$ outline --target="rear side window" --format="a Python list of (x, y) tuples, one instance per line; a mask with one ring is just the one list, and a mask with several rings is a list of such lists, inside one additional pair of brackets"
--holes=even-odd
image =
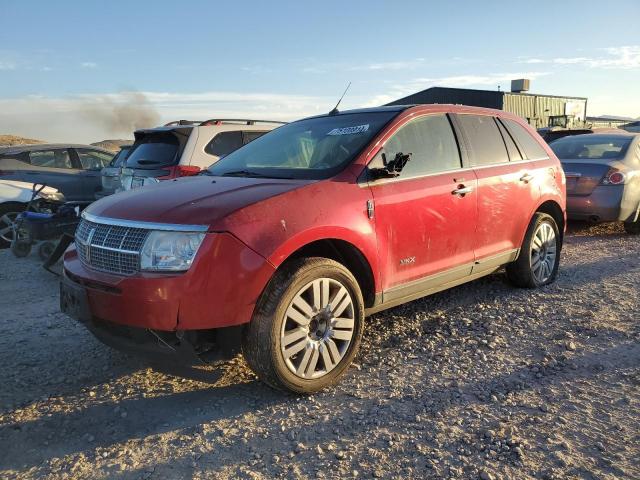
[(64, 149), (62, 150), (38, 151), (30, 152), (29, 155), (31, 165), (41, 167), (52, 168), (69, 169), (73, 168), (70, 158), (68, 150)]
[(510, 161), (518, 161), (523, 159), (521, 154), (510, 133), (506, 129), (499, 119), (497, 123), (501, 133), (507, 149), (509, 156)]
[(416, 119), (403, 126), (396, 134), (387, 141), (381, 153), (375, 157), (370, 164), (370, 168), (379, 168), (383, 166), (382, 153), (388, 161), (393, 160), (398, 153), (406, 154), (411, 153), (410, 159), (400, 174), (400, 178), (406, 178), (447, 171), (461, 168), (461, 162), (457, 143), (450, 122), (446, 115), (431, 115)]
[(482, 166), (494, 164), (504, 163), (509, 161), (506, 147), (494, 118), (490, 116), (474, 115), (457, 115), (457, 117), (469, 141), (470, 161), (472, 166)]
[(130, 154), (126, 160), (126, 166), (132, 168), (149, 168), (173, 165), (177, 163), (180, 145), (176, 136), (170, 133), (155, 133), (143, 137), (135, 143)]
[(549, 156), (544, 149), (532, 135), (522, 126), (513, 120), (507, 119), (502, 119), (507, 128), (519, 145), (527, 159), (535, 159), (546, 158)]
[(211, 155), (220, 156), (229, 154), (241, 147), (243, 144), (242, 131), (227, 131), (218, 133), (205, 147), (205, 152)]
[(243, 145), (247, 144), (268, 132), (266, 131), (244, 131), (243, 134)]
[(102, 152), (84, 149), (78, 149), (77, 152), (81, 165), (82, 169), (87, 170), (96, 170), (101, 169), (109, 164), (113, 158), (113, 155)]

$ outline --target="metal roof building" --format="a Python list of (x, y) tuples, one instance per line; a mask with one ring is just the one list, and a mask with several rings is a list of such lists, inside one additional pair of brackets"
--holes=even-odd
[(525, 118), (534, 128), (553, 127), (580, 127), (584, 126), (586, 118), (587, 98), (582, 97), (546, 95), (523, 93), (528, 90), (529, 80), (512, 80), (512, 91), (486, 90), (455, 88), (433, 87), (391, 102), (387, 105), (442, 103), (440, 104), (459, 104), (504, 110)]

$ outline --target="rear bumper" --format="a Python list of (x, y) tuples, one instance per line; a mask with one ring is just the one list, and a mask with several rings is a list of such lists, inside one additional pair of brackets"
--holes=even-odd
[(623, 185), (616, 186), (602, 185), (596, 187), (590, 195), (567, 195), (567, 218), (575, 220), (584, 220), (598, 222), (616, 221), (621, 219), (621, 204), (623, 199), (624, 189)]
[(168, 332), (213, 329), (241, 325), (251, 320), (256, 301), (275, 270), (267, 261), (230, 234), (207, 234), (190, 270), (180, 274), (139, 273), (126, 277), (95, 271), (81, 263), (73, 246), (64, 255), (64, 274), (67, 280), (85, 292), (89, 319), (125, 326)]

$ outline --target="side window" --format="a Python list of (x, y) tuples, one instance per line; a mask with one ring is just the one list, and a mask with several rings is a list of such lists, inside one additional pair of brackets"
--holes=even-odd
[(243, 145), (247, 144), (268, 132), (266, 131), (244, 131), (243, 134)]
[(510, 133), (506, 129), (499, 119), (498, 119), (497, 123), (508, 151), (510, 161), (518, 161), (523, 159), (521, 154)]
[(509, 158), (504, 142), (493, 117), (489, 116), (460, 114), (457, 117), (469, 141), (470, 159), (472, 166), (483, 166), (508, 162)]
[(523, 127), (515, 121), (508, 119), (503, 119), (504, 122), (507, 128), (523, 151), (523, 154), (529, 159), (534, 159), (547, 158), (548, 154), (533, 136)]
[(212, 155), (219, 156), (226, 155), (236, 150), (242, 146), (242, 131), (227, 131), (218, 133), (205, 147), (205, 152)]
[(83, 170), (97, 170), (101, 169), (109, 164), (113, 158), (113, 156), (102, 152), (90, 150), (76, 149)]
[(68, 150), (63, 149), (61, 150), (39, 151), (34, 151), (29, 153), (29, 157), (31, 165), (42, 167), (52, 168), (69, 169), (73, 169)]
[(370, 167), (375, 168), (383, 167), (382, 154), (386, 156), (387, 161), (393, 160), (397, 153), (412, 154), (410, 160), (400, 174), (400, 178), (406, 178), (447, 171), (461, 168), (461, 160), (456, 140), (449, 120), (445, 114), (429, 115), (412, 121), (405, 125), (388, 140), (382, 150), (370, 163)]

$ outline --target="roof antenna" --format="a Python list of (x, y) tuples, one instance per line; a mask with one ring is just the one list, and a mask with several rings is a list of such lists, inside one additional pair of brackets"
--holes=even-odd
[(351, 84), (351, 82), (350, 81), (346, 88), (336, 105), (329, 113), (329, 115), (334, 115), (338, 113), (339, 113), (338, 107), (340, 104), (345, 95), (349, 89)]

